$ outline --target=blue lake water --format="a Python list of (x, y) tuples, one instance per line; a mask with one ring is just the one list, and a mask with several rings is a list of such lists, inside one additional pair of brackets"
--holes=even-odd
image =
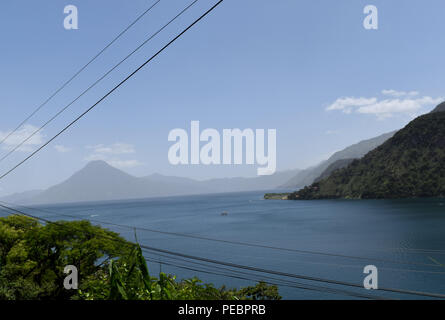
[[(263, 192), (206, 195), (77, 204), (42, 206), (37, 208), (72, 215), (79, 219), (89, 219), (137, 227), (137, 236), (140, 243), (149, 246), (221, 261), (323, 279), (341, 281), (362, 285), (364, 277), (363, 268), (367, 265), (375, 265), (378, 270), (378, 287), (445, 294), (445, 199), (401, 200), (348, 200), (292, 201), (262, 200)], [(202, 263), (194, 264), (186, 259), (146, 252), (146, 258), (157, 262), (148, 262), (152, 275), (160, 271), (177, 274), (179, 278), (198, 277), (217, 286), (239, 287), (249, 285), (260, 279), (280, 284), (280, 294), (287, 299), (342, 299), (351, 298), (351, 292), (381, 297), (414, 299), (422, 296), (389, 293), (378, 290), (369, 290), (262, 273)], [(226, 243), (151, 232), (141, 228), (158, 230), (274, 247), (268, 248)], [(134, 229), (102, 224), (105, 227), (118, 232), (127, 239), (134, 241)], [(71, 220), (65, 216), (60, 216), (27, 209), (27, 212), (53, 220)], [(326, 292), (327, 288), (336, 288), (336, 292)], [(226, 210), (226, 217), (220, 214)]]

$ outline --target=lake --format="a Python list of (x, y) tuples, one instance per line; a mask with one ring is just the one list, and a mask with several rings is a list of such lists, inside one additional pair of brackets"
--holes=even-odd
[[(137, 227), (137, 238), (140, 243), (148, 246), (225, 262), (327, 280), (341, 281), (361, 286), (365, 277), (363, 270), (366, 265), (375, 265), (378, 270), (378, 288), (386, 288), (445, 294), (445, 199), (397, 200), (342, 200), (296, 201), (263, 200), (263, 192), (244, 193), (173, 197), (150, 199), (40, 206), (35, 208), (74, 216), (79, 219), (87, 219)], [(412, 299), (425, 297), (336, 285), (322, 281), (317, 282), (274, 274), (267, 274), (245, 269), (241, 270), (227, 266), (189, 260), (183, 257), (172, 256), (146, 251), (145, 255), (149, 262), (150, 273), (156, 274), (160, 271), (176, 274), (180, 278), (198, 277), (206, 282), (233, 287), (250, 285), (261, 279), (279, 285), (280, 292), (284, 299), (337, 299), (360, 298), (355, 295), (371, 295), (378, 298), (395, 298)], [(134, 229), (101, 223), (103, 226), (118, 232), (127, 239), (134, 241)], [(71, 220), (66, 217), (35, 210), (24, 211), (53, 220)], [(227, 241), (223, 242), (181, 236), (170, 233), (178, 233)], [(146, 229), (163, 231), (171, 234), (156, 233)]]

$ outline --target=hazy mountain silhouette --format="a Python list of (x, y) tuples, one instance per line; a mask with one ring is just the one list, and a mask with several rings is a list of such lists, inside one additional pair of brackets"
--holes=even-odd
[(419, 117), (410, 122), (406, 127), (398, 131), (393, 137), (377, 148), (367, 154), (359, 160), (355, 160), (345, 168), (334, 171), (330, 176), (290, 195), (289, 199), (357, 198), (367, 199), (390, 198), (437, 197), (445, 197), (445, 104), (441, 103), (433, 112)]
[(436, 107), (436, 108), (431, 111), (431, 113), (442, 112), (444, 112), (445, 110), (445, 102), (443, 102)]
[(328, 167), (319, 177), (314, 180), (314, 182), (317, 182), (326, 178), (330, 176), (333, 171), (346, 167), (356, 159), (342, 159), (336, 161), (330, 165)]
[(194, 179), (154, 174), (144, 177), (135, 177), (109, 165), (104, 161), (93, 161), (61, 183), (53, 186), (43, 191), (36, 191), (32, 193), (24, 193), (2, 198), (6, 201), (25, 203), (59, 203), (114, 200), (167, 196), (233, 192), (274, 189), (285, 181), (290, 175), (295, 174), (297, 170), (278, 172), (270, 176), (262, 176), (250, 178), (233, 178), (215, 179), (200, 181)]
[(369, 152), (382, 144), (394, 135), (397, 131), (393, 131), (368, 140), (364, 140), (335, 153), (327, 160), (318, 165), (301, 171), (280, 187), (283, 188), (287, 188), (298, 189), (311, 184), (327, 170), (331, 165), (340, 160), (351, 159), (357, 159), (362, 157)]
[(188, 178), (154, 174), (144, 177), (135, 177), (109, 165), (103, 161), (93, 161), (61, 183), (42, 191), (30, 191), (3, 197), (2, 200), (13, 203), (59, 203), (114, 200), (155, 197), (232, 192), (283, 189), (299, 189), (325, 177), (336, 169), (346, 166), (354, 159), (360, 158), (386, 141), (394, 135), (395, 131), (374, 138), (362, 141), (333, 154), (329, 159), (316, 166), (303, 170), (291, 170), (278, 172), (270, 176), (261, 176), (250, 178), (228, 178), (212, 179), (201, 181)]
[(31, 191), (20, 192), (5, 196), (0, 198), (1, 201), (4, 201), (10, 203), (21, 203), (26, 202), (30, 199), (34, 197), (36, 197), (44, 191), (42, 190), (29, 190)]

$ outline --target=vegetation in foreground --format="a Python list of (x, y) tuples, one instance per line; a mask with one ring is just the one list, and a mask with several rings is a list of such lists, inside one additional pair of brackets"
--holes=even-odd
[[(238, 299), (243, 300), (281, 299), (277, 287), (261, 282), (255, 286), (238, 289), (215, 288), (212, 284), (205, 284), (196, 278), (178, 281), (175, 276), (160, 273), (158, 278), (150, 275), (139, 245), (127, 241), (114, 232), (92, 225), (87, 221), (60, 222), (43, 225), (33, 219), (19, 215), (12, 215), (5, 218), (0, 218), (0, 300), (10, 300), (33, 299), (39, 300), (54, 299), (94, 300), (226, 300)], [(75, 265), (79, 272), (79, 290), (68, 290), (64, 288), (63, 283), (66, 276), (63, 269), (68, 265)]]

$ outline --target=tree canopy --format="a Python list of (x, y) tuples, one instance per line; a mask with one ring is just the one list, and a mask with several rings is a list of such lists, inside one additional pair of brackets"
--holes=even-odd
[[(175, 276), (162, 273), (157, 277), (151, 276), (139, 245), (125, 240), (116, 233), (91, 224), (87, 221), (61, 221), (42, 225), (37, 220), (20, 215), (12, 215), (5, 218), (0, 218), (0, 300), (39, 299), (82, 299), (86, 300), (107, 299), (151, 300), (166, 299), (213, 299), (280, 299), (277, 287), (261, 282), (254, 286), (238, 289), (215, 288), (212, 284), (206, 284), (197, 278), (178, 281)], [(78, 270), (80, 287), (76, 290), (66, 290), (63, 284), (65, 277), (64, 268), (68, 265), (74, 265)]]
[(348, 167), (334, 171), (330, 176), (291, 194), (288, 199), (358, 198), (364, 199), (391, 198), (445, 197), (445, 112), (435, 112), (418, 117), (382, 145), (367, 154), (363, 158), (353, 161)]

